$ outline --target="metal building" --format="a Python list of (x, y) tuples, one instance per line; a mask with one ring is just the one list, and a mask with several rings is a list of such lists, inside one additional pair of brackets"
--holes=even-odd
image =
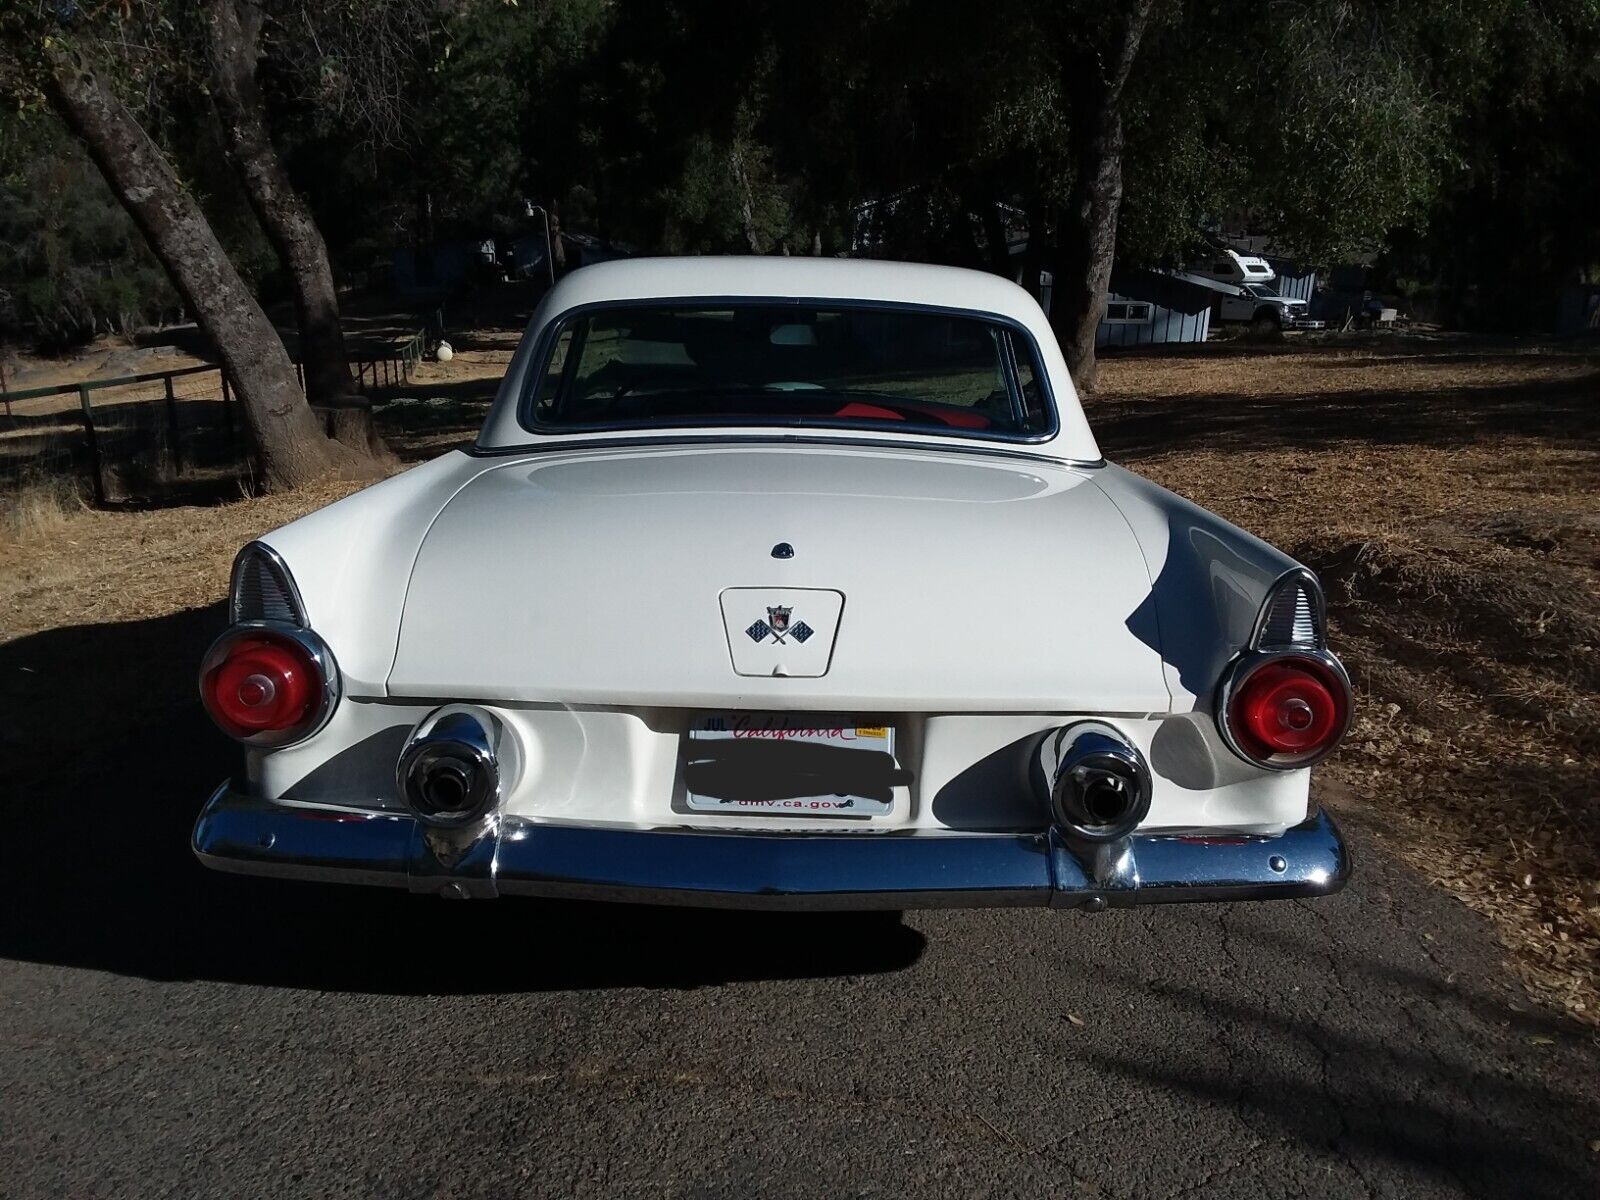
[(1310, 304), (1314, 299), (1318, 282), (1318, 274), (1315, 269), (1303, 266), (1288, 259), (1269, 256), (1265, 259), (1277, 274), (1271, 285), (1284, 298), (1302, 300)]
[(1117, 268), (1113, 273), (1105, 313), (1096, 331), (1096, 347), (1203, 342), (1208, 337), (1214, 291), (1189, 280), (1156, 271)]

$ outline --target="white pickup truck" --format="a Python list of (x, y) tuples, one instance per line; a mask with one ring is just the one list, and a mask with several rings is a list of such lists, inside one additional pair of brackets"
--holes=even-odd
[(1248, 323), (1256, 331), (1267, 332), (1284, 329), (1322, 329), (1326, 323), (1309, 319), (1309, 302), (1282, 296), (1268, 283), (1246, 282), (1231, 292), (1223, 292), (1215, 302), (1215, 318), (1222, 323)]

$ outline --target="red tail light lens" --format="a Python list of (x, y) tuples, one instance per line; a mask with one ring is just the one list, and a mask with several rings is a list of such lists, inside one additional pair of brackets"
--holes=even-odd
[(330, 693), (326, 654), (308, 634), (267, 629), (241, 628), (224, 635), (207, 656), (201, 677), (201, 697), (210, 716), (223, 731), (239, 740), (278, 746), (310, 734), (327, 711)]
[(1277, 767), (1303, 766), (1324, 756), (1336, 746), (1348, 725), (1350, 700), (1348, 684), (1337, 670), (1319, 659), (1299, 656), (1273, 656), (1246, 667), (1233, 686), (1227, 702), (1227, 730), (1239, 752), (1262, 765)]

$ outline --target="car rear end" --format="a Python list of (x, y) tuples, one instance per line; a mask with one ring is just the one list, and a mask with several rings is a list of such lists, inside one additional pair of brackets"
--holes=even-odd
[[(1212, 704), (1189, 711), (961, 711), (953, 705), (773, 707), (751, 687), (679, 704), (414, 695), (358, 696), (346, 688), (333, 651), (311, 628), (288, 566), (260, 544), (245, 551), (234, 574), (234, 624), (206, 656), (201, 685), (208, 712), (247, 749), (247, 771), (217, 790), (196, 827), (195, 849), (208, 865), (245, 873), (387, 885), (455, 897), (530, 894), (689, 904), (803, 908), (1028, 905), (1089, 908), (1162, 901), (1310, 896), (1336, 891), (1349, 873), (1348, 855), (1330, 821), (1307, 804), (1307, 768), (1333, 749), (1349, 720), (1349, 682), (1325, 646), (1320, 593), (1306, 572), (1287, 572), (1263, 602), (1247, 645), (1219, 674)], [(755, 595), (723, 628), (742, 638), (752, 603), (772, 639), (768, 609), (786, 607), (789, 638), (803, 623), (831, 641), (835, 630), (799, 588)]]
[(449, 896), (560, 895), (692, 904), (809, 907), (1026, 904), (1092, 908), (1159, 901), (1324, 894), (1342, 885), (1349, 864), (1336, 830), (1309, 802), (1308, 767), (1335, 746), (1349, 719), (1349, 682), (1327, 650), (1316, 582), (1276, 550), (1101, 459), (1042, 311), (1024, 291), (990, 274), (907, 264), (703, 259), (609, 263), (576, 272), (545, 297), (471, 454), (458, 451), (272, 533), (242, 553), (233, 576), (232, 625), (205, 658), (200, 691), (215, 721), (245, 746), (245, 770), (214, 794), (195, 828), (196, 853), (221, 870), (390, 885)]

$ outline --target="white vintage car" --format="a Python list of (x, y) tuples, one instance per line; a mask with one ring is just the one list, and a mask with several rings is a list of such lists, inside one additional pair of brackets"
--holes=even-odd
[(244, 770), (209, 799), (193, 841), (206, 865), (251, 874), (393, 886), (457, 897), (527, 894), (711, 905), (897, 909), (931, 905), (1105, 905), (1323, 895), (1345, 883), (1350, 860), (1335, 826), (1308, 801), (1309, 766), (1333, 750), (1350, 722), (1350, 683), (1325, 644), (1323, 595), (1310, 572), (1250, 535), (1102, 458), (1044, 315), (1025, 291), (994, 275), (931, 266), (791, 258), (687, 258), (606, 263), (571, 274), (539, 306), (476, 443), (370, 488), (245, 546), (234, 565), (230, 626), (204, 658), (200, 688), (210, 716), (244, 746)]

